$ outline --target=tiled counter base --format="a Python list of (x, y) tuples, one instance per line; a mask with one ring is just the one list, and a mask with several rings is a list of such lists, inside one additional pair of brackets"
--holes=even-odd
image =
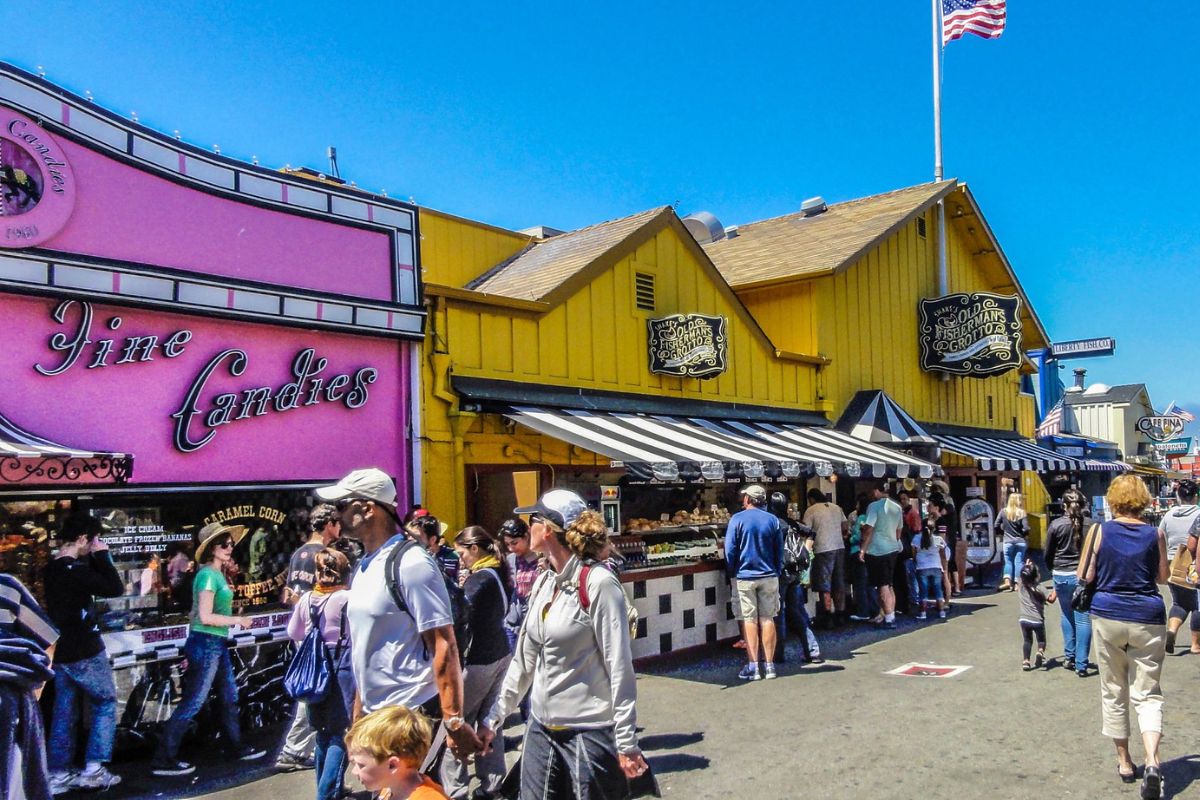
[(621, 578), (639, 614), (637, 635), (632, 644), (634, 659), (643, 659), (736, 637), (740, 634), (731, 606), (730, 586), (721, 562), (700, 563), (636, 570), (622, 573)]

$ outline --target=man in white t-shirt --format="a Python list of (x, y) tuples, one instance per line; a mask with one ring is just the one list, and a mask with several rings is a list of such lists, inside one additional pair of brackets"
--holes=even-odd
[(387, 570), (390, 554), (409, 540), (397, 530), (396, 493), (392, 479), (380, 470), (372, 468), (352, 472), (335, 485), (315, 490), (321, 499), (336, 503), (345, 533), (362, 541), (366, 552), (354, 573), (346, 608), (351, 644), (351, 664), (357, 689), (354, 718), (387, 706), (398, 705), (422, 709), (434, 722), (441, 721), (456, 753), (467, 755), (480, 750), (478, 737), (462, 718), (463, 683), (449, 597), (441, 570), (422, 546), (409, 546), (400, 557), (396, 584), (406, 608), (398, 607), (389, 588)]
[(815, 533), (814, 553), (811, 576), (811, 585), (818, 593), (819, 599), (818, 608), (819, 620), (824, 620), (824, 627), (831, 627), (844, 621), (845, 607), (845, 540), (849, 531), (849, 523), (842, 509), (832, 502), (828, 502), (825, 495), (817, 488), (811, 488), (808, 493), (809, 505), (803, 517), (803, 524), (813, 529)]

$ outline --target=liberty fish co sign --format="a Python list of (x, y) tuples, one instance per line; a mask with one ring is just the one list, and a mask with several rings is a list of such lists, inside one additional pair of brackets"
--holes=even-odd
[(648, 330), (649, 367), (651, 373), (693, 378), (708, 378), (717, 376), (726, 370), (728, 341), (727, 320), (722, 316), (709, 316), (698, 314), (677, 315), (647, 320)]
[(1021, 359), (1020, 344), (1021, 340), (1020, 297), (985, 293), (952, 294), (941, 297), (921, 300), (919, 304), (919, 336), (921, 368), (926, 371), (935, 371), (970, 377), (984, 377), (1000, 374), (1019, 367)]

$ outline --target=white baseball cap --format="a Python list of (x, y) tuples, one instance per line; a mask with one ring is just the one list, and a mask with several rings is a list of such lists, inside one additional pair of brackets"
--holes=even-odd
[(566, 530), (588, 507), (579, 495), (574, 492), (563, 489), (555, 489), (544, 493), (534, 505), (514, 509), (514, 514), (533, 514), (540, 515), (560, 530)]
[(316, 489), (315, 494), (323, 500), (335, 501), (350, 497), (359, 498), (389, 505), (394, 509), (396, 504), (396, 490), (394, 482), (388, 475), (378, 468), (366, 468), (351, 472), (334, 485)]

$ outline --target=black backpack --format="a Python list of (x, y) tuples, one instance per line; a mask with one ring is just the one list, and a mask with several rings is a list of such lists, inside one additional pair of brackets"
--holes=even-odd
[[(459, 655), (460, 666), (465, 665), (472, 638), (469, 619), (469, 610), (463, 590), (454, 582), (450, 580), (435, 562), (434, 567), (442, 577), (449, 596), (454, 629)], [(403, 554), (417, 543), (411, 540), (406, 540), (403, 544), (393, 549), (387, 559), (385, 566), (385, 578), (387, 589), (397, 607), (416, 621), (400, 590), (400, 565)], [(432, 656), (422, 638), (423, 657), (428, 661)], [(432, 561), (432, 557), (425, 553), (426, 557)]]

